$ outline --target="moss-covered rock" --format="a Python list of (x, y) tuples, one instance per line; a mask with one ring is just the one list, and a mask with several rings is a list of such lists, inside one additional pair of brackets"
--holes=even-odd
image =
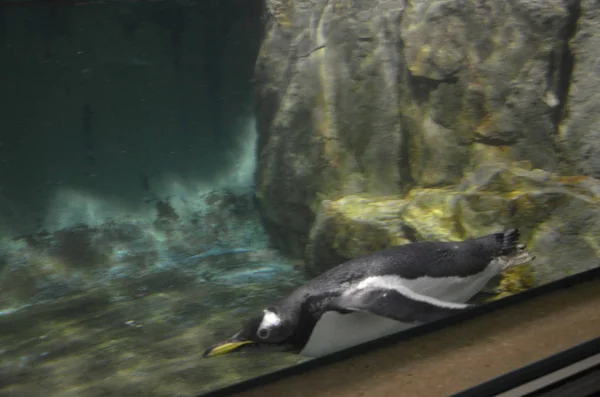
[(533, 264), (524, 264), (508, 269), (502, 274), (499, 282), (495, 290), (496, 294), (493, 295), (490, 300), (495, 300), (524, 291), (535, 286), (535, 276)]
[(529, 244), (537, 258), (533, 266), (525, 265), (507, 271), (496, 288), (500, 296), (519, 292), (534, 285), (558, 279), (569, 274), (597, 266), (597, 258), (600, 254), (600, 202), (598, 198), (599, 183), (592, 178), (574, 176), (561, 178), (541, 169), (531, 169), (530, 164), (525, 162), (512, 167), (501, 163), (482, 165), (464, 177), (459, 184), (451, 188), (415, 188), (403, 197), (357, 195), (347, 196), (334, 201), (323, 201), (311, 233), (306, 253), (308, 270), (312, 274), (318, 274), (346, 260), (370, 253), (380, 249), (413, 241), (431, 240), (456, 241), (477, 237), (511, 227), (521, 228), (524, 242)]
[(600, 6), (595, 0), (581, 0), (571, 2), (574, 11), (579, 18), (572, 20), (567, 33), (573, 36), (568, 45), (569, 55), (572, 62), (567, 70), (568, 74), (563, 82), (565, 88), (569, 88), (565, 96), (566, 107), (562, 111), (562, 121), (557, 139), (559, 146), (567, 159), (576, 166), (576, 171), (588, 175), (600, 178), (600, 135), (600, 94), (600, 76), (598, 62), (598, 48), (600, 48)]
[(394, 198), (359, 196), (347, 196), (336, 201), (324, 200), (321, 204), (315, 223), (311, 231), (309, 242), (306, 248), (307, 270), (313, 276), (346, 260), (367, 254), (390, 246), (403, 244), (415, 239), (411, 229), (405, 224), (399, 216), (406, 205), (406, 201)]
[[(295, 256), (303, 256), (321, 198), (335, 198), (362, 192), (377, 194), (397, 194), (410, 182), (410, 170), (398, 166), (398, 162), (407, 163), (406, 154), (408, 140), (403, 132), (399, 112), (401, 105), (395, 86), (402, 71), (402, 63), (393, 61), (398, 55), (394, 41), (383, 43), (384, 25), (396, 26), (402, 11), (402, 4), (387, 1), (376, 12), (370, 2), (337, 1), (333, 2), (294, 1), (293, 20), (289, 28), (283, 27), (274, 18), (270, 20), (255, 69), (257, 127), (259, 131), (259, 164), (257, 174), (257, 200), (267, 229), (277, 245)], [(377, 22), (373, 18), (384, 18)]]
[(104, 395), (150, 396), (195, 395), (302, 362), (305, 358), (292, 354), (234, 354), (214, 360), (201, 359), (204, 349), (236, 332), (240, 325), (239, 319), (257, 313), (272, 301), (274, 296), (283, 296), (289, 292), (289, 288), (282, 288), (276, 278), (257, 288), (251, 285), (239, 285), (235, 288), (193, 282), (173, 288), (152, 291), (135, 299), (114, 300), (106, 289), (90, 289), (80, 294), (35, 305), (13, 313), (0, 312), (0, 338), (3, 342), (2, 361), (0, 373), (2, 395), (38, 395), (42, 388), (45, 396), (84, 395), (92, 397)]
[(576, 169), (579, 158), (570, 155), (571, 163), (563, 162), (565, 146), (556, 145), (555, 136), (562, 118), (570, 63), (566, 47), (578, 11), (562, 0), (505, 2), (445, 0), (420, 0), (405, 2), (390, 0), (356, 1), (296, 0), (267, 0), (269, 20), (255, 70), (255, 97), (259, 142), (259, 161), (257, 175), (257, 199), (264, 223), (276, 245), (295, 257), (313, 256), (315, 230), (330, 227), (334, 220), (323, 221), (321, 200), (334, 202), (351, 194), (363, 197), (390, 196), (409, 201), (418, 196), (417, 204), (406, 207), (406, 219), (433, 219), (431, 213), (461, 211), (460, 219), (450, 215), (435, 226), (422, 226), (424, 237), (457, 238), (494, 228), (494, 217), (509, 217), (513, 205), (534, 224), (540, 215), (532, 207), (541, 203), (554, 206), (551, 193), (523, 193), (511, 185), (502, 188), (507, 197), (499, 195), (494, 183), (504, 184), (501, 170), (490, 176), (480, 169), (469, 193), (457, 188), (469, 172), (491, 163), (516, 168), (525, 159), (538, 174), (526, 178), (546, 177)]

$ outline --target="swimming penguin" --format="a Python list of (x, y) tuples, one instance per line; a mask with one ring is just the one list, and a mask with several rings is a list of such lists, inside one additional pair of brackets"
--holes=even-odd
[(430, 321), (442, 318), (470, 307), (466, 302), (481, 290), (489, 280), (509, 267), (529, 262), (535, 258), (518, 242), (520, 234), (516, 228), (507, 231), (461, 242), (418, 242), (398, 246), (345, 262), (318, 276), (294, 291), (287, 297), (263, 310), (261, 314), (249, 320), (242, 329), (229, 339), (213, 346), (204, 352), (204, 358), (236, 351), (255, 349), (293, 352), (310, 358), (327, 354)]

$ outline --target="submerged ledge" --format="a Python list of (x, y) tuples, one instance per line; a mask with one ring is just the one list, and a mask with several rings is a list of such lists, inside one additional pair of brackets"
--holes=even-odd
[(205, 394), (202, 397), (232, 396), (249, 397), (287, 396), (338, 397), (381, 396), (400, 395), (426, 397), (444, 397), (471, 387), (557, 353), (600, 335), (600, 269), (594, 269), (480, 307), (445, 320), (420, 327), (323, 358), (313, 360), (276, 372)]

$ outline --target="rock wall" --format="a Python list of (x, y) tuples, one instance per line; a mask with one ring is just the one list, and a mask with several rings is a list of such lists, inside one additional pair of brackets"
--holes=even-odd
[(597, 1), (581, 0), (580, 10), (577, 16), (577, 28), (574, 36), (570, 43), (574, 59), (571, 78), (568, 83), (570, 88), (566, 110), (567, 116), (560, 125), (559, 134), (559, 141), (565, 156), (576, 166), (577, 171), (600, 179), (600, 134), (598, 133), (600, 125), (600, 98), (598, 94), (600, 90), (600, 65), (598, 53), (600, 42), (600, 6)]
[(423, 239), (465, 239), (511, 226), (519, 226), (540, 259), (536, 269), (536, 282), (544, 282), (595, 265), (600, 247), (597, 243), (598, 181), (600, 174), (600, 142), (597, 130), (600, 108), (595, 88), (600, 83), (600, 70), (596, 66), (600, 5), (593, 1), (533, 0), (494, 1), (490, 0), (302, 0), (296, 1), (266, 0), (270, 18), (255, 70), (256, 108), (260, 138), (256, 197), (267, 229), (277, 245), (291, 255), (306, 258), (307, 268), (314, 275), (346, 259), (383, 247)]

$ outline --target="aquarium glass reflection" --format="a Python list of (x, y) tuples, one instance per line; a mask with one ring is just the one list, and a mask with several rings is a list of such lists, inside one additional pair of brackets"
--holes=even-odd
[[(368, 340), (402, 329), (397, 322), (421, 323), (529, 289), (597, 266), (600, 247), (600, 168), (598, 42), (593, 18), (600, 10), (593, 2), (491, 2), (372, 0), (154, 0), (2, 0), (0, 12), (0, 394), (60, 396), (193, 396), (342, 349), (343, 337), (363, 333)], [(361, 321), (379, 321), (382, 332)], [(325, 342), (308, 344), (318, 332)], [(333, 332), (320, 319), (337, 322)]]

